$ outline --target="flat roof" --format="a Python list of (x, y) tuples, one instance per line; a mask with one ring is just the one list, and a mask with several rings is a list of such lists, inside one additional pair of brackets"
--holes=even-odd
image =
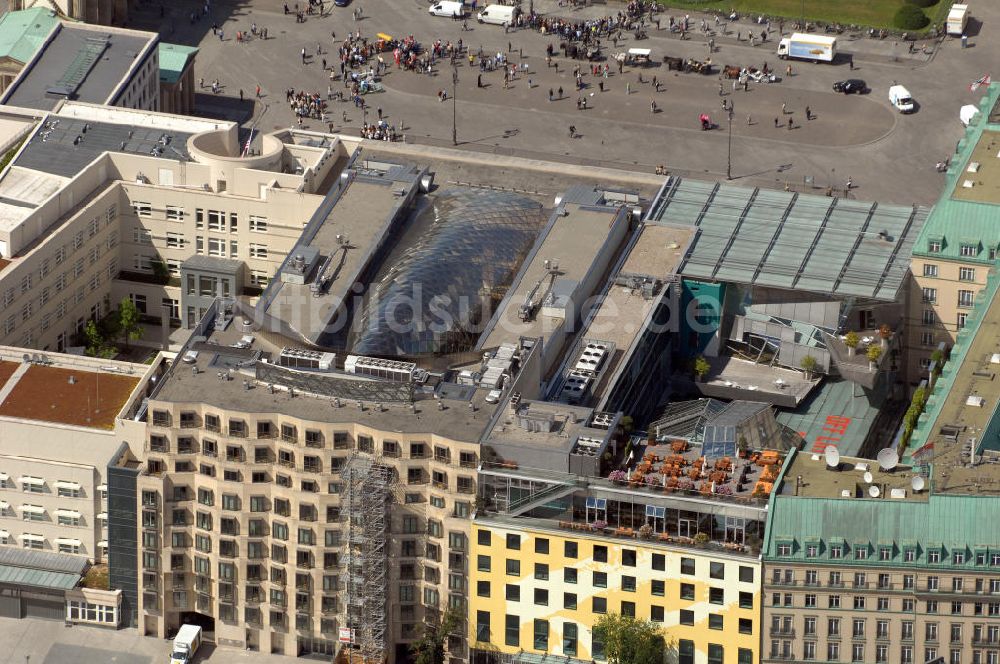
[(983, 131), (976, 142), (955, 181), (951, 193), (951, 199), (984, 203), (1000, 204), (1000, 130), (988, 129)]
[[(75, 99), (98, 103), (114, 103), (113, 94), (129, 73), (137, 58), (147, 46), (159, 39), (155, 33), (132, 31), (80, 24), (62, 23), (55, 35), (7, 90), (3, 98), (3, 103), (26, 108), (51, 110), (63, 99)], [(63, 90), (60, 94), (51, 93), (52, 88)]]
[(685, 277), (767, 286), (844, 296), (867, 297), (894, 302), (907, 274), (912, 245), (929, 212), (926, 208), (886, 205), (855, 200), (751, 188), (704, 181), (671, 179), (651, 218), (655, 221), (696, 226), (700, 230), (680, 271)]
[[(515, 343), (522, 337), (548, 339), (554, 328), (561, 324), (563, 318), (551, 318), (543, 314), (540, 308), (530, 321), (520, 321), (518, 310), (531, 290), (541, 281), (543, 290), (546, 284), (546, 261), (555, 261), (558, 265), (555, 283), (562, 281), (582, 282), (591, 270), (609, 236), (613, 223), (620, 209), (612, 207), (599, 208), (568, 203), (564, 205), (566, 215), (554, 213), (547, 229), (529, 255), (529, 262), (523, 265), (516, 280), (507, 293), (502, 310), (496, 313), (486, 337), (479, 340), (477, 348), (493, 348), (505, 343)], [(623, 217), (616, 223), (627, 223)]]
[(603, 369), (602, 379), (593, 390), (596, 395), (602, 395), (616, 375), (616, 369), (629, 354), (633, 343), (645, 327), (645, 322), (658, 301), (663, 290), (670, 287), (669, 281), (682, 261), (690, 242), (695, 235), (695, 229), (691, 227), (664, 225), (644, 225), (620, 269), (620, 274), (647, 276), (662, 281), (654, 297), (645, 298), (641, 289), (613, 284), (594, 313), (584, 336), (614, 343), (615, 351)]
[(108, 430), (113, 430), (116, 419), (141, 379), (141, 375), (124, 375), (81, 367), (73, 368), (24, 363), (0, 391), (0, 416)]
[(0, 360), (0, 390), (2, 390), (4, 386), (20, 365), (20, 363), (3, 360)]
[(874, 394), (867, 390), (860, 389), (851, 381), (844, 379), (833, 379), (828, 377), (794, 410), (784, 410), (777, 413), (776, 419), (801, 435), (805, 441), (805, 452), (822, 452), (828, 444), (836, 446), (842, 455), (852, 456), (862, 453), (862, 447), (880, 413), (884, 401), (882, 393)]
[[(916, 474), (912, 467), (899, 465), (891, 472), (880, 471), (878, 461), (845, 456), (841, 456), (837, 470), (829, 470), (823, 453), (813, 453), (806, 450), (796, 454), (786, 470), (780, 493), (784, 496), (796, 496), (804, 498), (818, 498), (841, 499), (849, 501), (864, 500), (897, 502), (902, 500), (914, 502), (927, 502), (929, 493), (926, 489), (916, 493), (912, 490), (911, 480)], [(870, 492), (870, 486), (878, 486), (878, 497), (873, 498)], [(872, 483), (865, 481), (865, 472), (871, 472)], [(893, 498), (893, 490), (901, 497)]]
[[(412, 408), (409, 402), (382, 401), (382, 410), (375, 408), (374, 403), (380, 400), (373, 391), (371, 399), (364, 399), (365, 409), (359, 409), (354, 398), (342, 398), (338, 407), (334, 396), (315, 395), (297, 388), (294, 396), (283, 390), (269, 391), (266, 382), (255, 380), (251, 372), (235, 374), (234, 380), (219, 379), (220, 370), (232, 364), (232, 357), (244, 361), (258, 352), (274, 361), (283, 346), (293, 344), (279, 335), (254, 333), (254, 339), (248, 347), (237, 348), (245, 334), (233, 323), (225, 330), (210, 329), (205, 341), (197, 344), (198, 354), (193, 364), (199, 373), (192, 372), (190, 363), (175, 362), (168, 374), (161, 379), (159, 389), (151, 398), (151, 402), (204, 404), (225, 411), (285, 415), (309, 421), (360, 425), (382, 430), (431, 436), (438, 435), (452, 440), (476, 443), (492, 417), (493, 409), (484, 399), (488, 390), (470, 387), (468, 391), (441, 393), (443, 398), (437, 401), (432, 393), (416, 393)], [(193, 339), (184, 348), (189, 351), (194, 345)], [(324, 375), (310, 372), (302, 372), (306, 376)], [(250, 389), (244, 388), (244, 380), (250, 381)], [(353, 376), (338, 374), (346, 380)]]
[(959, 337), (928, 401), (926, 414), (916, 428), (907, 451), (917, 463), (933, 463), (934, 492), (947, 493), (994, 495), (1000, 490), (1000, 475), (995, 464), (1000, 458), (1000, 400), (996, 382), (1000, 367), (1000, 299), (997, 295), (998, 279), (994, 275), (983, 291), (977, 307)]
[(172, 160), (191, 161), (186, 145), (191, 133), (174, 129), (167, 130), (154, 126), (138, 126), (54, 115), (50, 115), (35, 131), (14, 163), (18, 167), (71, 179), (104, 152), (117, 152), (160, 157)]
[[(326, 331), (326, 327), (347, 300), (357, 292), (353, 290), (379, 247), (388, 239), (389, 227), (396, 217), (398, 209), (408, 200), (399, 194), (401, 188), (408, 192), (413, 185), (415, 172), (403, 168), (410, 181), (400, 180), (391, 172), (383, 179), (376, 174), (354, 171), (342, 190), (331, 193), (329, 199), (317, 211), (299, 242), (289, 254), (289, 259), (309, 248), (319, 253), (317, 275), (301, 284), (286, 281), (281, 277), (290, 264), (287, 258), (277, 278), (273, 280), (273, 294), (265, 294), (265, 312), (291, 325), (311, 343), (318, 343)], [(332, 257), (328, 286), (323, 294), (314, 294), (310, 288), (327, 257)]]

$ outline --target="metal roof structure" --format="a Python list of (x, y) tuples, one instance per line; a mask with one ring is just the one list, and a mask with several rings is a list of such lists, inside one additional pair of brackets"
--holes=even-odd
[(75, 588), (87, 566), (87, 560), (83, 557), (7, 547), (0, 547), (0, 584), (6, 584), (58, 590), (67, 590)]
[(23, 10), (6, 12), (0, 18), (0, 59), (7, 58), (23, 64), (28, 62), (35, 54), (58, 23), (60, 19), (52, 9), (41, 7)]
[[(1000, 105), (1000, 84), (993, 83), (980, 101), (980, 111), (967, 128), (950, 160), (943, 192), (917, 238), (913, 250), (914, 255), (942, 260), (952, 260), (970, 263), (994, 264), (995, 257), (991, 251), (1000, 247), (1000, 225), (996, 222), (1000, 209), (1000, 159), (996, 156), (1000, 150), (1000, 114), (990, 111)], [(962, 244), (978, 244), (978, 255), (962, 255)], [(973, 187), (964, 187), (966, 181), (972, 181)]]
[(799, 407), (791, 411), (779, 411), (776, 416), (778, 422), (799, 433), (806, 441), (805, 450), (822, 449), (829, 444), (835, 445), (842, 455), (851, 456), (859, 454), (862, 446), (878, 416), (884, 401), (884, 393), (866, 390), (850, 381), (827, 378)]
[(668, 184), (661, 199), (653, 204), (653, 222), (695, 225), (700, 231), (679, 271), (685, 277), (767, 286), (845, 296), (867, 297), (894, 302), (906, 276), (914, 237), (923, 225), (929, 211), (925, 208), (885, 205), (848, 199), (757, 189), (703, 181), (675, 179)]
[(82, 24), (62, 23), (4, 94), (2, 103), (27, 108), (51, 110), (63, 99), (76, 99), (87, 102), (114, 104), (116, 92), (127, 78), (140, 55), (159, 38), (155, 33), (115, 30)]
[(73, 177), (104, 152), (122, 152), (190, 161), (190, 156), (187, 151), (187, 142), (191, 134), (177, 131), (165, 131), (159, 128), (90, 121), (66, 117), (51, 116), (36, 130), (16, 160), (15, 166), (65, 177)]
[(158, 46), (159, 74), (159, 82), (171, 84), (177, 83), (190, 62), (198, 52), (198, 48), (176, 44), (160, 42)]

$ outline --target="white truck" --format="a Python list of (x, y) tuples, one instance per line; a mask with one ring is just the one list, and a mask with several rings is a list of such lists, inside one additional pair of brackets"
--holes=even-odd
[(820, 62), (832, 62), (836, 56), (837, 41), (836, 37), (796, 33), (788, 37), (782, 38), (779, 43), (777, 51), (778, 57), (782, 59), (792, 58)]
[(190, 664), (202, 641), (202, 630), (200, 626), (187, 624), (180, 627), (174, 639), (171, 655), (170, 664)]
[(953, 4), (949, 11), (946, 22), (947, 35), (958, 36), (962, 36), (966, 29), (969, 17), (969, 8), (967, 4)]
[(513, 26), (516, 18), (519, 12), (519, 7), (510, 5), (500, 5), (495, 4), (486, 6), (483, 10), (478, 13), (477, 18), (478, 22), (498, 25)]
[(432, 5), (429, 9), (431, 15), (453, 18), (460, 18), (465, 16), (465, 7), (463, 2), (447, 0), (443, 0)]

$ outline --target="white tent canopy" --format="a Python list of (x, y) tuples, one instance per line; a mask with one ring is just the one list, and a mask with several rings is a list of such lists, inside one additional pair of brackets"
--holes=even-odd
[(969, 104), (971, 105), (963, 105), (960, 110), (960, 119), (963, 125), (968, 126), (974, 117), (979, 111), (978, 106)]

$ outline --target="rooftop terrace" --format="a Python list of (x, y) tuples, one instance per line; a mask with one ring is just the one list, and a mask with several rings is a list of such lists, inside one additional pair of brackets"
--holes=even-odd
[(1000, 204), (1000, 131), (989, 129), (982, 132), (955, 182), (950, 196), (956, 200), (984, 203)]
[(699, 233), (680, 272), (686, 277), (768, 286), (844, 296), (861, 296), (894, 302), (907, 274), (912, 243), (930, 211), (924, 208), (896, 206), (829, 197), (748, 188), (721, 183), (674, 179), (667, 187), (663, 198), (655, 203), (652, 220), (697, 226)]
[(113, 95), (130, 71), (139, 55), (157, 39), (157, 34), (106, 28), (74, 23), (62, 23), (55, 34), (23, 71), (3, 96), (3, 104), (51, 111), (62, 99), (73, 99), (97, 103), (116, 103)]

